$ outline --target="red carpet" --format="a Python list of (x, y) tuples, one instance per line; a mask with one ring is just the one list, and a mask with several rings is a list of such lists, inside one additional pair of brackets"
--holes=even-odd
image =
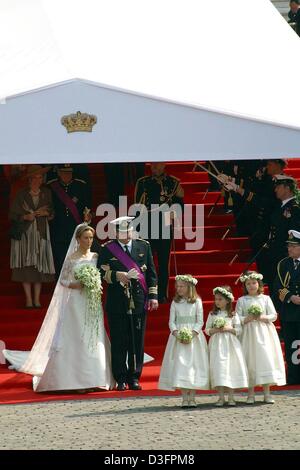
[[(233, 220), (232, 215), (224, 215), (222, 200), (209, 219), (207, 216), (219, 193), (209, 193), (203, 198), (209, 182), (205, 172), (192, 173), (193, 163), (179, 162), (167, 165), (167, 172), (181, 179), (185, 192), (185, 202), (190, 204), (203, 203), (205, 207), (204, 247), (199, 251), (184, 251), (184, 241), (176, 239), (176, 251), (178, 271), (182, 273), (191, 273), (199, 279), (198, 291), (202, 298), (204, 306), (205, 320), (212, 305), (212, 288), (218, 285), (227, 283), (232, 286), (236, 297), (242, 295), (240, 286), (235, 286), (234, 282), (243, 270), (250, 253), (246, 238), (234, 237), (234, 231), (230, 232), (227, 239), (221, 242), (221, 237)], [(143, 391), (109, 392), (104, 391), (87, 394), (42, 393), (38, 395), (32, 391), (31, 376), (10, 371), (5, 365), (0, 365), (0, 404), (20, 403), (71, 399), (169, 395), (175, 394), (157, 390), (157, 383), (162, 358), (169, 333), (168, 328), (169, 305), (162, 305), (158, 311), (149, 314), (148, 319), (145, 347), (146, 352), (156, 359), (152, 362), (145, 365), (141, 382)], [(0, 217), (1, 223), (0, 238), (2, 250), (0, 256), (0, 340), (4, 341), (8, 349), (27, 350), (31, 348), (45, 315), (46, 307), (40, 310), (26, 310), (22, 307), (24, 302), (21, 285), (10, 282), (7, 210), (8, 199), (4, 193), (1, 196)], [(91, 165), (93, 187), (100, 188), (93, 193), (95, 206), (105, 199), (105, 189), (99, 181), (103, 180), (103, 165)], [(300, 160), (290, 160), (287, 172), (300, 180)], [(48, 305), (53, 286), (44, 286), (42, 299), (44, 307)], [(171, 270), (170, 295), (174, 293), (174, 259), (172, 255), (171, 262)], [(230, 267), (229, 262), (239, 250), (240, 256)], [(297, 385), (277, 389), (298, 389)], [(4, 188), (4, 181), (0, 180), (0, 187)]]

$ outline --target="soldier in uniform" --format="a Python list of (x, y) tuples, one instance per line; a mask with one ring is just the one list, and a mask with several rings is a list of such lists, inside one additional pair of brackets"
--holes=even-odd
[(252, 233), (253, 225), (252, 217), (250, 216), (251, 208), (248, 203), (249, 201), (247, 193), (253, 190), (257, 176), (260, 173), (262, 164), (260, 160), (251, 160), (249, 161), (241, 160), (231, 161), (231, 171), (228, 175), (224, 174), (219, 175), (218, 178), (230, 192), (228, 202), (229, 208), (231, 205), (235, 219), (237, 235), (242, 236), (248, 236)]
[(290, 230), (287, 242), (288, 248), (288, 256), (279, 262), (277, 268), (277, 276), (274, 283), (274, 293), (276, 293), (277, 300), (276, 305), (279, 309), (282, 332), (285, 345), (285, 354), (287, 365), (287, 380), (288, 384), (300, 384), (300, 290), (300, 232), (295, 230)]
[[(165, 173), (165, 163), (153, 163), (151, 166), (152, 175), (143, 177), (137, 180), (135, 191), (135, 203), (142, 204), (147, 208), (148, 225), (148, 239), (150, 243), (153, 255), (157, 253), (158, 267), (159, 271), (158, 276), (158, 299), (159, 303), (167, 303), (168, 296), (169, 266), (171, 246), (173, 235), (172, 219), (176, 215), (165, 210), (161, 211), (157, 210), (161, 208), (167, 209), (174, 204), (179, 204), (183, 210), (183, 200), (184, 192), (179, 179)], [(156, 208), (152, 208), (151, 205), (156, 205)]]
[[(256, 254), (267, 240), (270, 232), (270, 216), (273, 211), (279, 208), (281, 204), (274, 191), (275, 187), (274, 176), (282, 173), (286, 163), (283, 159), (275, 159), (271, 160), (267, 160), (266, 166), (258, 169), (253, 177), (248, 179), (244, 187), (232, 182), (226, 184), (227, 189), (233, 190), (248, 208), (244, 210), (250, 222), (250, 244), (253, 251), (253, 255)], [(267, 263), (264, 258), (264, 251), (256, 259), (259, 271), (266, 277), (265, 267)]]
[(288, 236), (288, 231), (294, 229), (300, 232), (300, 207), (296, 197), (297, 191), (297, 184), (293, 177), (283, 174), (274, 176), (275, 188), (276, 197), (281, 201), (281, 205), (272, 212), (270, 219), (270, 230), (265, 253), (265, 260), (267, 271), (266, 276), (268, 285), (272, 293), (273, 284), (277, 271), (277, 265), (280, 260), (287, 256), (287, 251), (286, 240)]
[(85, 221), (90, 223), (90, 210), (91, 206), (90, 191), (85, 181), (73, 177), (73, 167), (69, 164), (62, 164), (57, 166), (57, 178), (48, 181), (47, 185), (51, 188), (52, 192), (55, 217), (50, 224), (52, 248), (56, 272), (56, 276), (58, 277), (71, 239), (76, 226)]
[(139, 381), (142, 372), (144, 357), (144, 340), (147, 310), (156, 310), (158, 306), (157, 297), (157, 278), (150, 245), (147, 241), (140, 239), (132, 239), (132, 228), (129, 223), (135, 218), (125, 216), (111, 221), (116, 227), (116, 239), (109, 241), (103, 245), (98, 260), (98, 264), (102, 277), (108, 285), (106, 305), (111, 340), (112, 362), (112, 371), (119, 391), (126, 390), (126, 383), (130, 389), (135, 390), (141, 389)]

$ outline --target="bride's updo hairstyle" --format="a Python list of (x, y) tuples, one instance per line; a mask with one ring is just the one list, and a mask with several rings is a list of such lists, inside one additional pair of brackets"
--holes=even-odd
[(77, 230), (75, 235), (76, 239), (80, 239), (82, 235), (85, 231), (91, 231), (94, 237), (95, 233), (95, 231), (93, 227), (83, 224), (80, 226), (79, 226)]

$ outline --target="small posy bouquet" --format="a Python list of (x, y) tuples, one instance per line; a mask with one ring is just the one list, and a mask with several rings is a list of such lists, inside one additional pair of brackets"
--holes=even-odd
[(249, 307), (247, 311), (248, 315), (254, 316), (255, 317), (259, 317), (263, 312), (262, 307), (259, 305), (255, 304), (250, 307)]
[(90, 336), (90, 343), (92, 343), (92, 350), (96, 345), (98, 340), (100, 329), (100, 318), (102, 314), (101, 300), (102, 292), (102, 287), (100, 273), (96, 267), (90, 264), (82, 264), (74, 269), (74, 278), (83, 285), (83, 289), (87, 297), (87, 306), (85, 314), (85, 327), (89, 330)]
[(213, 328), (217, 328), (219, 329), (223, 328), (226, 324), (226, 320), (222, 317), (219, 317), (215, 319), (213, 323)]
[(185, 327), (181, 329), (180, 329), (177, 334), (177, 339), (182, 342), (187, 344), (192, 342), (193, 337), (193, 333), (192, 332), (189, 328)]

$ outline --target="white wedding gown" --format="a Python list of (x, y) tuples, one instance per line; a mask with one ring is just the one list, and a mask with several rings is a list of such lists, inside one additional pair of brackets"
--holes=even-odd
[[(92, 263), (96, 267), (98, 254), (90, 253), (89, 259), (85, 258), (74, 259), (70, 258), (66, 260), (60, 281), (64, 287), (65, 295), (62, 315), (60, 315), (49, 352), (48, 359), (39, 372), (33, 379), (33, 387), (36, 392), (96, 388), (102, 388), (107, 390), (113, 388), (115, 383), (111, 371), (111, 363), (110, 344), (104, 326), (102, 306), (99, 304), (100, 314), (100, 330), (96, 346), (92, 351), (88, 344), (92, 332), (88, 331), (88, 326), (85, 326), (85, 317), (87, 298), (83, 291), (68, 288), (69, 282), (75, 282), (74, 269), (80, 264)], [(26, 362), (30, 356), (29, 352), (3, 350), (3, 354), (15, 369), (26, 372)]]

